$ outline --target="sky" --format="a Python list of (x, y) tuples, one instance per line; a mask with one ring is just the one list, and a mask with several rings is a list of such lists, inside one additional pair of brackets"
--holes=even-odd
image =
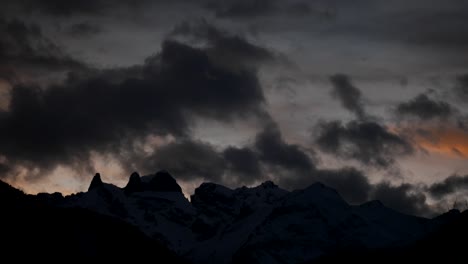
[(124, 187), (133, 170), (145, 175), (166, 169), (179, 181), (187, 197), (203, 182), (210, 181), (231, 187), (254, 186), (270, 179), (287, 190), (300, 189), (318, 181), (335, 188), (350, 204), (359, 204), (369, 200), (380, 200), (389, 207), (408, 214), (431, 216), (454, 207), (467, 207), (468, 182), (468, 2), (461, 0), (395, 0), (308, 0), (232, 0), (168, 1), (86, 0), (71, 2), (52, 0), (4, 0), (0, 9), (0, 178), (28, 193), (57, 192), (69, 194), (86, 190), (94, 173), (99, 172), (105, 181)]

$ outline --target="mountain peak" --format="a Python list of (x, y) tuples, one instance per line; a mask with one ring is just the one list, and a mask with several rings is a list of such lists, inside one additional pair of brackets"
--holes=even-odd
[(333, 204), (343, 206), (348, 206), (348, 205), (338, 192), (334, 189), (320, 182), (315, 182), (308, 187), (304, 189), (293, 192), (295, 197), (295, 201), (301, 201), (308, 203), (314, 201), (319, 204), (324, 205), (329, 205)]
[(139, 192), (143, 191), (143, 185), (140, 176), (137, 172), (133, 172), (130, 176), (129, 180), (127, 184), (124, 188), (125, 193), (127, 194), (135, 192)]
[(150, 191), (161, 192), (177, 192), (182, 193), (182, 190), (175, 179), (170, 175), (168, 171), (164, 170), (161, 170), (156, 173), (151, 179), (148, 184), (148, 187)]
[(22, 191), (21, 191), (15, 188), (9, 184), (1, 180), (0, 181), (0, 205), (6, 202), (9, 203), (8, 201), (11, 201), (15, 199), (20, 199), (26, 196), (25, 195)]
[(326, 185), (321, 182), (315, 182), (308, 186), (305, 190), (310, 191), (314, 191), (320, 193), (332, 193), (338, 195), (339, 195), (337, 191), (334, 189)]
[(103, 183), (101, 179), (100, 173), (96, 173), (91, 182), (90, 187), (89, 185), (88, 191), (90, 191), (96, 188), (99, 188), (103, 186)]
[(269, 189), (278, 188), (278, 184), (277, 186), (273, 181), (266, 181), (262, 183), (261, 184), (260, 186), (266, 189)]

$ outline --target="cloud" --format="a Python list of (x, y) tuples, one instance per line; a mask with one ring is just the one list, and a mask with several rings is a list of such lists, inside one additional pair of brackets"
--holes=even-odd
[(401, 117), (415, 117), (421, 120), (427, 121), (438, 118), (438, 119), (445, 120), (449, 118), (454, 115), (456, 111), (449, 103), (441, 101), (437, 101), (430, 98), (426, 94), (421, 94), (407, 102), (401, 103), (396, 107), (396, 113)]
[(341, 103), (344, 108), (355, 114), (358, 119), (365, 119), (366, 115), (363, 104), (361, 91), (353, 85), (350, 79), (347, 75), (337, 74), (330, 77), (330, 81), (331, 81), (333, 85), (333, 89), (331, 93), (333, 97), (337, 98)]
[(102, 32), (102, 30), (99, 25), (95, 24), (92, 24), (88, 22), (80, 22), (82, 23), (77, 23), (70, 26), (66, 32), (66, 33), (75, 38), (84, 38), (93, 36), (98, 34)]
[(354, 168), (348, 167), (350, 168), (346, 168), (334, 170), (318, 170), (315, 175), (318, 181), (322, 182), (327, 185), (332, 187), (337, 190), (340, 195), (348, 202), (352, 204), (359, 204), (368, 201), (370, 193), (373, 187), (369, 182), (366, 176), (362, 172), (357, 170)]
[(454, 91), (456, 96), (460, 98), (464, 101), (467, 99), (468, 99), (468, 74), (463, 74), (465, 75), (459, 75), (456, 80), (456, 84), (454, 87)]
[(130, 9), (141, 6), (147, 6), (151, 1), (140, 1), (118, 0), (112, 2), (104, 0), (88, 0), (76, 1), (72, 3), (64, 3), (63, 1), (55, 0), (24, 0), (18, 1), (6, 0), (3, 4), (6, 10), (10, 10), (21, 11), (29, 13), (36, 13), (63, 18), (68, 18), (75, 15), (102, 15), (110, 11), (120, 8)]
[(443, 198), (448, 195), (456, 193), (457, 191), (468, 190), (468, 175), (463, 176), (457, 175), (452, 175), (440, 182), (437, 182), (429, 186), (428, 187), (427, 189), (431, 195), (435, 198), (439, 199)]
[(317, 170), (312, 160), (299, 146), (285, 142), (277, 126), (271, 120), (263, 130), (259, 132), (253, 145), (238, 147), (230, 146), (221, 150), (208, 143), (188, 138), (174, 142), (157, 149), (153, 154), (143, 159), (138, 158), (133, 161), (138, 167), (150, 171), (156, 168), (169, 170), (176, 178), (185, 180), (202, 179), (206, 181), (212, 181), (234, 187), (253, 184), (260, 181), (273, 180), (282, 187), (290, 190), (301, 189), (317, 181), (322, 182), (334, 188), (349, 202), (355, 204), (363, 203), (368, 199), (373, 187), (363, 173), (353, 168), (345, 168), (333, 170)]
[[(24, 6), (27, 9), (40, 11), (49, 14), (59, 16), (68, 16), (74, 14), (99, 13), (107, 7), (104, 5), (104, 1), (98, 0), (99, 1), (90, 0), (78, 1), (70, 4), (66, 4), (61, 1), (57, 0), (42, 0), (38, 1), (25, 1)], [(123, 2), (121, 1), (115, 1), (118, 2)]]
[(379, 200), (385, 205), (400, 212), (412, 215), (422, 215), (427, 216), (433, 213), (429, 207), (426, 202), (426, 196), (419, 190), (414, 186), (410, 184), (402, 184), (398, 186), (394, 186), (389, 183), (383, 182), (375, 186), (371, 195), (373, 199)]
[(446, 155), (449, 157), (458, 158), (468, 155), (468, 134), (465, 128), (460, 126), (456, 123), (451, 122), (451, 120), (445, 121), (437, 123), (418, 123), (417, 126), (413, 123), (405, 124), (395, 128), (397, 134), (402, 135), (408, 138), (411, 138), (411, 142), (415, 145), (425, 150), (435, 153)]
[(271, 0), (259, 0), (249, 1), (241, 0), (239, 1), (212, 1), (207, 4), (207, 8), (213, 10), (217, 16), (222, 17), (244, 17), (259, 16), (263, 15), (268, 14), (275, 11), (277, 7), (277, 1)]
[(229, 67), (241, 65), (243, 67), (257, 67), (259, 63), (273, 62), (277, 59), (275, 54), (266, 48), (253, 44), (243, 37), (238, 35), (234, 35), (217, 27), (216, 27), (204, 19), (190, 22), (187, 21), (183, 22), (174, 27), (174, 28), (170, 34), (173, 37), (183, 37), (193, 42), (201, 42), (205, 45), (205, 49), (210, 58), (217, 62)]
[(178, 179), (188, 181), (198, 179), (225, 184), (234, 187), (239, 187), (239, 185), (247, 185), (252, 184), (263, 179), (261, 166), (256, 153), (249, 147), (238, 148), (232, 146), (228, 147), (223, 150), (219, 150), (209, 143), (193, 139), (186, 138), (171, 143), (156, 149), (152, 155), (144, 158), (136, 156), (132, 162), (136, 167), (148, 172), (154, 171), (156, 169), (166, 169)]
[(10, 162), (40, 168), (50, 168), (59, 164), (78, 164), (77, 159), (88, 163), (90, 151), (119, 153), (121, 147), (131, 148), (131, 141), (149, 134), (183, 136), (189, 135), (192, 116), (228, 121), (249, 115), (256, 115), (263, 111), (264, 96), (255, 71), (251, 69), (230, 70), (212, 62), (205, 50), (173, 41), (165, 41), (159, 53), (147, 59), (143, 65), (126, 69), (120, 69), (120, 78), (112, 78), (116, 73), (101, 71), (87, 75), (71, 75), (63, 84), (55, 85), (43, 89), (36, 85), (17, 85), (12, 88), (9, 112), (0, 112), (0, 154), (6, 156)]
[(155, 6), (163, 8), (173, 4), (183, 8), (198, 9), (208, 12), (210, 16), (214, 16), (218, 18), (238, 19), (242, 19), (280, 15), (291, 16), (305, 16), (317, 12), (307, 1), (299, 0), (288, 1), (270, 0), (200, 0), (195, 2), (186, 0), (155, 0), (151, 1), (145, 0), (136, 1), (124, 0), (118, 0), (110, 2), (106, 0), (84, 0), (79, 2), (67, 4), (57, 0), (23, 0), (19, 1), (5, 0), (4, 6), (9, 10), (18, 10), (49, 15), (57, 17), (66, 18), (74, 15), (79, 16), (90, 15), (101, 16), (113, 11), (121, 9), (129, 10), (148, 9)]
[(250, 184), (262, 178), (261, 164), (258, 158), (258, 154), (251, 149), (247, 147), (239, 148), (231, 146), (225, 149), (222, 154), (227, 164), (227, 170), (238, 177), (236, 181), (245, 184)]
[(254, 18), (258, 17), (276, 15), (281, 14), (299, 16), (311, 14), (312, 10), (306, 1), (289, 1), (267, 0), (224, 0), (222, 1), (207, 1), (206, 8), (213, 11), (217, 17), (225, 18), (238, 19)]
[(315, 140), (316, 145), (324, 152), (338, 156), (340, 158), (357, 160), (366, 165), (381, 167), (386, 167), (394, 163), (394, 157), (400, 157), (413, 153), (413, 149), (410, 143), (405, 139), (389, 131), (386, 127), (374, 122), (368, 121), (352, 121), (344, 125), (338, 121), (323, 122), (318, 125), (318, 134)]
[(299, 145), (289, 144), (285, 142), (278, 127), (274, 122), (266, 125), (263, 131), (257, 134), (255, 141), (255, 147), (259, 154), (259, 157), (261, 161), (271, 165), (278, 166), (291, 170), (297, 170), (302, 172), (309, 173), (315, 169), (314, 165), (307, 154), (303, 151)]
[(315, 143), (320, 150), (326, 153), (332, 154), (344, 159), (352, 159), (357, 160), (368, 166), (374, 166), (384, 168), (394, 164), (394, 156), (410, 155), (413, 151), (411, 144), (405, 139), (400, 136), (389, 131), (388, 128), (373, 120), (374, 118), (368, 115), (365, 110), (361, 91), (353, 85), (349, 77), (343, 74), (335, 74), (329, 78), (333, 86), (331, 93), (335, 98), (339, 100), (344, 108), (355, 114), (357, 120), (351, 121), (345, 124), (339, 121), (321, 121), (316, 127)]
[(370, 183), (368, 177), (362, 172), (351, 167), (333, 170), (317, 170), (314, 177), (315, 181), (319, 181), (337, 190), (340, 195), (348, 202), (352, 204), (360, 204), (371, 200), (380, 200), (386, 206), (400, 212), (412, 215), (431, 217), (439, 213), (440, 208), (430, 206), (427, 202), (424, 186), (416, 185), (405, 183), (398, 185), (394, 185), (386, 181), (373, 184)]
[[(132, 157), (129, 163), (148, 171), (152, 168), (161, 168), (169, 170), (174, 176), (185, 180), (202, 179), (229, 185), (235, 187), (252, 184), (259, 181), (270, 180), (278, 181), (285, 188), (296, 188), (298, 182), (309, 184), (314, 180), (313, 175), (315, 168), (313, 161), (299, 146), (285, 142), (276, 124), (269, 121), (265, 128), (258, 133), (253, 144), (241, 147), (229, 146), (224, 149), (218, 149), (208, 143), (186, 137), (157, 149), (153, 154), (142, 159), (138, 156)], [(278, 177), (281, 171), (286, 178)], [(269, 172), (273, 172), (271, 175), (273, 179), (269, 177)]]
[(199, 178), (206, 180), (218, 182), (221, 180), (226, 168), (226, 163), (222, 156), (210, 144), (198, 141), (185, 139), (166, 145), (156, 150), (154, 154), (146, 158), (144, 164), (140, 166), (148, 170), (165, 169), (178, 178), (184, 180), (191, 180)]
[(74, 59), (67, 54), (58, 46), (43, 35), (40, 26), (33, 24), (27, 24), (19, 20), (6, 20), (0, 19), (0, 35), (2, 36), (0, 40), (0, 77), (10, 81), (15, 81), (18, 74), (32, 74), (39, 75), (46, 71), (53, 71), (80, 70), (87, 69), (86, 65)]

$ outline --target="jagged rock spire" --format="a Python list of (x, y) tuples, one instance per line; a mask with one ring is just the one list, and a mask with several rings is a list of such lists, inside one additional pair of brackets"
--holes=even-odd
[(176, 181), (167, 171), (163, 170), (162, 171), (158, 171), (150, 181), (148, 184), (148, 188), (150, 191), (161, 192), (178, 192), (182, 193), (181, 187), (180, 187)]
[(126, 194), (129, 194), (135, 192), (140, 192), (144, 190), (143, 187), (143, 185), (140, 176), (137, 172), (133, 172), (130, 176), (129, 181), (125, 187), (124, 190)]
[(90, 191), (96, 188), (99, 188), (103, 186), (103, 183), (101, 179), (100, 173), (96, 173), (91, 182), (90, 187), (89, 185), (88, 191)]

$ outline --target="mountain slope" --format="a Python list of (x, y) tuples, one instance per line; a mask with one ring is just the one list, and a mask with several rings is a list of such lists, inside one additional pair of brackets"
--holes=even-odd
[[(454, 233), (447, 224), (453, 223), (462, 217), (454, 211), (433, 219), (428, 219), (403, 214), (386, 207), (377, 200), (356, 206), (351, 206), (333, 189), (318, 182), (304, 189), (290, 192), (282, 189), (270, 181), (255, 187), (231, 189), (214, 183), (202, 183), (188, 201), (176, 181), (166, 170), (141, 177), (136, 173), (131, 174), (127, 185), (123, 188), (102, 182), (99, 173), (94, 177), (87, 192), (64, 197), (59, 194), (42, 194), (35, 196), (28, 196), (10, 186), (0, 184), (0, 204), (5, 214), (0, 223), (7, 229), (5, 238), (14, 242), (9, 244), (10, 250), (25, 244), (40, 257), (53, 256), (56, 251), (85, 257), (92, 256), (114, 256), (113, 252), (136, 259), (154, 256), (166, 256), (175, 263), (184, 262), (180, 257), (196, 263), (303, 263), (322, 262), (326, 263), (351, 259), (374, 261), (378, 258), (400, 260), (440, 244), (437, 239), (445, 234)], [(52, 243), (41, 243), (45, 237), (51, 238)], [(436, 231), (443, 226), (446, 231)]]
[(304, 189), (291, 192), (282, 189), (271, 182), (266, 182), (256, 187), (232, 189), (213, 183), (204, 183), (197, 188), (190, 202), (184, 197), (176, 181), (166, 171), (154, 174), (141, 177), (136, 173), (132, 174), (126, 187), (122, 189), (103, 182), (85, 194), (65, 198), (60, 206), (86, 208), (100, 213), (118, 218), (139, 227), (143, 232), (167, 245), (178, 254), (198, 263), (229, 263), (233, 262), (280, 263), (298, 263), (312, 260), (339, 250), (361, 250), (387, 248), (408, 245), (418, 240), (435, 228), (441, 222), (402, 214), (386, 207), (378, 201), (369, 202), (360, 206), (350, 206), (335, 190), (317, 182)]
[(98, 258), (109, 260), (120, 260), (125, 257), (134, 260), (145, 260), (157, 256), (158, 262), (170, 261), (170, 263), (187, 263), (160, 243), (148, 237), (137, 228), (116, 218), (99, 214), (86, 209), (74, 208), (59, 208), (51, 206), (34, 196), (28, 196), (12, 189), (3, 188), (4, 183), (0, 182), (1, 187), (0, 194), (1, 215), (0, 220), (2, 246), (0, 255), (5, 259), (12, 259), (16, 261), (39, 260), (68, 262), (81, 259)]

